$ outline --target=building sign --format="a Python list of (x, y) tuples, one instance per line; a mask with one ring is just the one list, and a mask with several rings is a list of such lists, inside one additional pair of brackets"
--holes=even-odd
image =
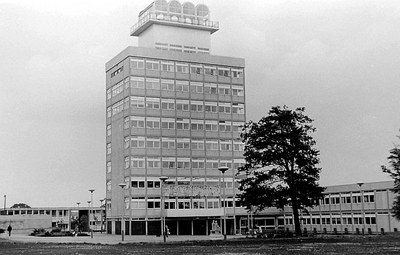
[(220, 196), (220, 189), (218, 186), (202, 185), (165, 185), (164, 188), (165, 196), (174, 197), (196, 197), (215, 196)]

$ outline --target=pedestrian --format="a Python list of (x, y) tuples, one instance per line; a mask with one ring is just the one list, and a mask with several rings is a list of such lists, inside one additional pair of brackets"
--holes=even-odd
[(10, 224), (7, 229), (8, 233), (9, 231), (9, 236), (11, 236), (11, 234), (12, 228)]
[(170, 235), (169, 229), (167, 224), (165, 227), (165, 236), (168, 237), (169, 233)]

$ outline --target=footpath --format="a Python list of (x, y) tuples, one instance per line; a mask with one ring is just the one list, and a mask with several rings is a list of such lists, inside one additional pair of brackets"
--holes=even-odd
[[(161, 236), (129, 235), (125, 236), (123, 242), (121, 236), (122, 235), (114, 235), (108, 234), (94, 233), (92, 239), (90, 236), (66, 237), (38, 237), (21, 234), (12, 234), (9, 238), (8, 234), (4, 233), (5, 234), (0, 234), (0, 242), (8, 241), (9, 242), (36, 243), (77, 243), (102, 244), (113, 245), (123, 243), (163, 243), (163, 237)], [(189, 235), (181, 236), (171, 236), (171, 235), (167, 238), (167, 242), (201, 241), (211, 240), (210, 236), (193, 236)], [(228, 240), (240, 238), (245, 238), (241, 235), (237, 235), (235, 236), (227, 236)]]

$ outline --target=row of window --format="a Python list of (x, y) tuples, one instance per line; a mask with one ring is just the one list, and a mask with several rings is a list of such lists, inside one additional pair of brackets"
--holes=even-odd
[[(143, 128), (152, 129), (189, 130), (196, 131), (229, 132), (240, 132), (243, 126), (243, 122), (217, 121), (212, 120), (176, 118), (165, 118), (149, 117), (133, 116), (129, 116), (124, 118), (124, 129), (134, 128), (135, 129), (145, 129)], [(106, 132), (107, 136), (111, 136), (111, 125), (106, 125)]]
[(144, 69), (153, 71), (172, 72), (178, 73), (203, 75), (218, 76), (237, 78), (243, 78), (244, 70), (243, 68), (226, 67), (224, 66), (204, 65), (196, 63), (189, 63), (169, 61), (132, 58), (131, 57), (130, 67), (134, 70), (144, 70)]
[[(359, 193), (355, 194), (353, 193), (352, 195), (348, 194), (340, 196), (330, 197), (325, 197), (324, 199), (320, 200), (320, 204), (326, 204), (324, 205), (335, 204), (358, 204), (362, 203), (362, 197)], [(374, 194), (364, 194), (363, 197), (363, 202), (366, 203), (373, 203), (375, 202), (375, 198)]]
[[(164, 206), (165, 209), (201, 209), (224, 208), (224, 202), (217, 199), (208, 199), (207, 201), (203, 199), (197, 199), (193, 200), (187, 199), (178, 199), (176, 200), (171, 200), (165, 201)], [(156, 198), (152, 199), (147, 199), (147, 202), (143, 197), (142, 199), (132, 198), (131, 200), (127, 199), (125, 201), (125, 209), (146, 209), (146, 204), (148, 209), (161, 209), (161, 200)], [(232, 198), (227, 198), (225, 202), (225, 207), (234, 208), (234, 203), (236, 207), (240, 207), (238, 203), (235, 203)]]
[[(159, 168), (161, 167), (167, 169), (167, 168), (172, 169), (178, 168), (179, 169), (189, 169), (192, 165), (192, 168), (201, 169), (205, 169), (203, 168), (214, 170), (219, 168), (217, 167), (225, 166), (231, 169), (237, 169), (245, 164), (243, 159), (223, 160), (214, 159), (206, 158), (192, 158), (192, 160), (189, 158), (163, 157), (125, 157), (125, 167), (127, 168), (130, 166), (134, 168), (146, 168), (144, 167), (153, 168)], [(107, 173), (110, 173), (112, 170), (112, 165), (111, 161), (107, 161), (106, 166)]]
[[(200, 53), (209, 54), (210, 52), (209, 48), (205, 48), (192, 46), (183, 45), (171, 44), (165, 43), (155, 42), (155, 47), (156, 49), (165, 50), (175, 51), (179, 52), (192, 53)], [(196, 20), (192, 20), (187, 18), (185, 20), (186, 23), (191, 23), (194, 21), (195, 23), (199, 23), (201, 22), (196, 22)], [(164, 16), (161, 14), (162, 15), (157, 15), (157, 19), (159, 18), (164, 19), (168, 19), (168, 16)]]
[(67, 216), (69, 215), (68, 210), (42, 210), (23, 209), (19, 210), (8, 210), (4, 213), (7, 215), (26, 215), (24, 214), (31, 215), (50, 215), (53, 217), (62, 217)]
[(244, 97), (244, 91), (243, 87), (239, 86), (224, 84), (207, 83), (197, 82), (192, 82), (180, 80), (162, 79), (148, 78), (132, 76), (124, 79), (113, 86), (107, 90), (107, 99), (110, 99), (115, 96), (130, 88), (137, 89), (158, 90), (174, 92), (180, 92), (196, 94), (222, 95), (229, 96), (233, 96)]
[[(151, 189), (160, 189), (161, 182), (159, 181), (149, 181), (137, 180), (133, 180), (129, 182), (131, 183), (130, 189), (131, 188), (137, 188), (142, 189), (146, 188)], [(218, 179), (214, 179), (213, 181), (202, 182), (201, 184), (204, 185), (208, 185), (218, 187), (219, 180)], [(225, 186), (222, 182), (221, 187), (224, 186), (227, 188), (231, 188), (234, 186), (233, 185), (232, 181), (225, 181)], [(127, 187), (125, 188), (130, 188), (128, 187)]]
[[(175, 149), (181, 149), (188, 150), (186, 149), (197, 150), (204, 150), (233, 151), (244, 152), (244, 144), (239, 140), (219, 140), (215, 139), (211, 140), (197, 139), (184, 138), (156, 137), (128, 136), (124, 138), (124, 148), (126, 149), (130, 148), (157, 149), (161, 148), (174, 150)], [(107, 146), (107, 154), (111, 154), (111, 147)]]
[(208, 113), (212, 113), (235, 114), (244, 115), (244, 104), (230, 103), (226, 103), (208, 102), (192, 100), (181, 100), (146, 97), (141, 97), (131, 96), (117, 102), (111, 106), (107, 108), (107, 118), (117, 114), (121, 112), (125, 109), (135, 108), (139, 109), (168, 110), (173, 111), (175, 110), (197, 112), (201, 113), (203, 112)]
[[(301, 221), (302, 224), (318, 224), (339, 225), (364, 224), (364, 218), (360, 216), (356, 216), (350, 217), (352, 216), (341, 217), (337, 216), (328, 218), (329, 217), (317, 217), (319, 216), (311, 218), (302, 218)], [(374, 216), (365, 216), (365, 224), (376, 224), (376, 217)], [(293, 224), (293, 219), (289, 218), (290, 219), (286, 219), (286, 224)]]
[[(190, 158), (160, 157), (125, 157), (125, 167), (126, 169), (130, 167), (137, 168), (158, 168), (158, 169), (162, 168), (167, 169), (167, 168), (178, 169), (214, 169), (218, 169), (218, 165), (227, 165), (232, 166), (231, 161), (223, 162), (221, 161), (219, 164), (218, 160), (212, 160), (201, 158), (192, 158), (190, 161)], [(239, 162), (234, 162), (234, 168), (236, 169), (242, 166), (245, 163)]]

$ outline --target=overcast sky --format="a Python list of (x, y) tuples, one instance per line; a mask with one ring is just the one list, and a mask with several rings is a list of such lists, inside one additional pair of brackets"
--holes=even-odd
[[(308, 116), (315, 120), (317, 146), (321, 154), (321, 185), (329, 185), (390, 180), (380, 169), (380, 165), (387, 163), (388, 152), (398, 141), (400, 122), (400, 32), (400, 1), (337, 0), (333, 1), (309, 0), (270, 0), (266, 1), (224, 0), (194, 0), (194, 4), (203, 3), (209, 6), (212, 20), (220, 21), (220, 31), (212, 35), (212, 54), (246, 58), (246, 85), (247, 119), (256, 121), (266, 114), (272, 106), (285, 104), (292, 108), (304, 106)], [(91, 196), (87, 189), (94, 188), (94, 205), (100, 205), (99, 200), (105, 196), (105, 63), (128, 46), (137, 46), (137, 39), (129, 36), (130, 27), (136, 23), (138, 13), (151, 2), (146, 0), (95, 0), (91, 1), (75, 0), (0, 0), (0, 193), (7, 196), (7, 206), (20, 202), (35, 206), (76, 206), (76, 201), (86, 205)]]

